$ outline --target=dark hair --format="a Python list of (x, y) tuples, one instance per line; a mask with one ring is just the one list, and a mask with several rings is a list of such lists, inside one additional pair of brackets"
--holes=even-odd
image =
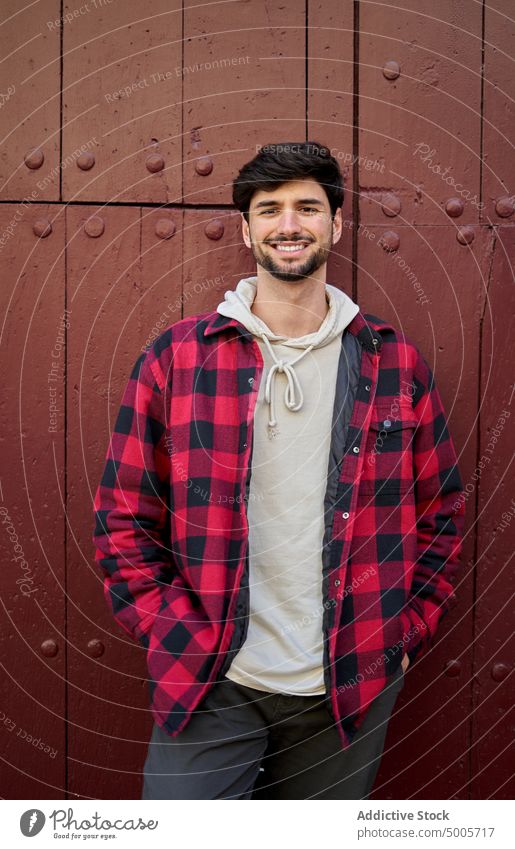
[(338, 208), (342, 206), (344, 197), (343, 180), (337, 160), (332, 156), (328, 148), (314, 141), (267, 144), (261, 147), (258, 154), (241, 168), (238, 175), (233, 182), (233, 204), (241, 212), (248, 224), (249, 219), (248, 215), (252, 196), (258, 190), (271, 191), (288, 181), (310, 177), (314, 178), (325, 190), (330, 205), (332, 218)]

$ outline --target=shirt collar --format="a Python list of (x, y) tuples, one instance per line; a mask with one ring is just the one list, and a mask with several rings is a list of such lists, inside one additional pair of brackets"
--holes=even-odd
[[(354, 335), (366, 349), (372, 352), (379, 352), (382, 344), (381, 331), (395, 330), (389, 323), (368, 315), (368, 321), (360, 310), (345, 329)], [(253, 334), (240, 322), (214, 311), (208, 314), (205, 320), (204, 336), (209, 336), (233, 327), (248, 341), (252, 340)]]

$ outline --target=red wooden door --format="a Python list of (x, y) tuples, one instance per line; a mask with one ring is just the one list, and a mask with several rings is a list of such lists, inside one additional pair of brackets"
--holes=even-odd
[(138, 3), (102, 4), (88, 14), (74, 15), (75, 4), (44, 0), (26, 10), (7, 0), (1, 37), (11, 58), (2, 85), (1, 223), (3, 400), (1, 405), (4, 470), (1, 481), (2, 606), (0, 632), (3, 650), (0, 722), (4, 739), (0, 794), (6, 798), (139, 798), (142, 767), (151, 728), (144, 651), (121, 633), (108, 612), (91, 542), (93, 498), (123, 388), (143, 345), (182, 316), (213, 308), (255, 265), (241, 238), (240, 217), (231, 206), (231, 182), (240, 167), (265, 143), (311, 138), (329, 145), (345, 177), (344, 230), (328, 264), (328, 281), (343, 288), (366, 311), (390, 320), (418, 344), (435, 373), (459, 456), (468, 505), (462, 569), (455, 589), (460, 603), (443, 623), (433, 650), (410, 671), (389, 728), (373, 798), (510, 798), (511, 674), (513, 663), (513, 535), (515, 507), (510, 490), (512, 386), (506, 375), (513, 343), (513, 97), (511, 4), (504, 0), (481, 5), (452, 0), (388, 3), (237, 0), (229, 5), (157, 0), (145, 18)]

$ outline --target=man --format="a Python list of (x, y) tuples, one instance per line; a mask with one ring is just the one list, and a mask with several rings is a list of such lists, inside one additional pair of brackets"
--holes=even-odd
[(214, 310), (171, 324), (137, 360), (124, 395), (96, 498), (95, 556), (104, 574), (106, 596), (120, 625), (146, 648), (154, 725), (144, 769), (143, 799), (364, 799), (370, 794), (382, 753), (387, 727), (407, 666), (429, 649), (439, 622), (454, 601), (452, 583), (460, 558), (464, 508), (456, 456), (432, 373), (417, 347), (387, 321), (366, 314), (341, 290), (326, 282), (327, 258), (341, 236), (343, 189), (338, 163), (321, 144), (303, 142), (266, 146), (242, 168), (233, 185), (233, 202), (242, 215), (242, 234), (257, 263), (257, 276), (243, 278)]

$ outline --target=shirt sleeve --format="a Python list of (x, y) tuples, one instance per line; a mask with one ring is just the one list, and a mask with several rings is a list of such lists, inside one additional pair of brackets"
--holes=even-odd
[(463, 487), (454, 446), (448, 428), (440, 396), (435, 384), (433, 374), (423, 355), (419, 352), (414, 374), (412, 403), (418, 422), (415, 432), (413, 447), (417, 533), (417, 555), (408, 602), (401, 614), (404, 630), (403, 654), (408, 654), (411, 663), (428, 650), (440, 622), (456, 602), (452, 583), (455, 579), (460, 565), (465, 513), (465, 500), (462, 495)]
[(95, 559), (103, 574), (104, 594), (118, 624), (133, 638), (148, 648), (148, 636), (160, 607), (165, 589), (171, 580), (173, 559), (169, 547), (169, 457), (166, 447), (166, 422), (165, 395), (156, 380), (146, 351), (137, 360), (127, 383), (107, 452), (103, 474), (94, 499), (95, 526), (93, 536)]

